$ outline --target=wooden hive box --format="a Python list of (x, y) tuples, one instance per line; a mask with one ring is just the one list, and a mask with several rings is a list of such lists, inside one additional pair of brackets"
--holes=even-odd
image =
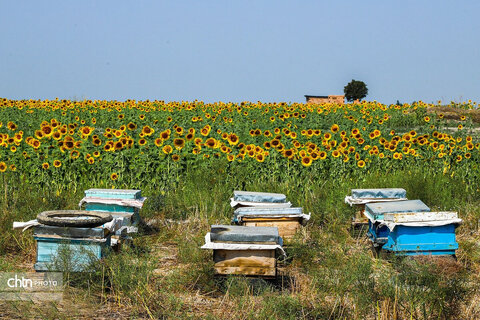
[(299, 207), (282, 208), (274, 207), (240, 207), (234, 211), (234, 215), (233, 222), (246, 226), (277, 227), (279, 235), (283, 240), (287, 241), (293, 238), (296, 233), (301, 227), (302, 224), (309, 220), (310, 216), (303, 214), (303, 209)]
[(230, 275), (228, 274), (240, 275), (266, 277), (275, 277), (277, 273), (276, 265), (277, 257), (277, 249), (281, 250), (282, 240), (278, 233), (278, 229), (273, 227), (253, 227), (241, 226), (219, 225), (212, 225), (211, 230), (206, 237), (206, 244), (201, 248), (206, 249), (213, 249), (214, 270), (217, 275)]
[(88, 268), (91, 263), (106, 256), (110, 249), (110, 244), (111, 236), (107, 230), (101, 227), (91, 228), (75, 228), (40, 225), (34, 227), (34, 238), (36, 242), (37, 249), (36, 262), (33, 268), (37, 271), (89, 271)]

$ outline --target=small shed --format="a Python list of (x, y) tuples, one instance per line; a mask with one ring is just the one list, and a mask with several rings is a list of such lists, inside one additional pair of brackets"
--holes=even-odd
[(340, 104), (344, 104), (345, 96), (343, 95), (331, 95), (323, 96), (309, 95), (305, 95), (306, 101), (306, 103), (319, 104), (327, 103)]

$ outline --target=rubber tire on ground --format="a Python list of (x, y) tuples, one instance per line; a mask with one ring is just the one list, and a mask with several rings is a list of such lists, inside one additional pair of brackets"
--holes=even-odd
[[(99, 226), (111, 221), (113, 218), (109, 213), (94, 211), (70, 210), (56, 210), (52, 211), (48, 211), (42, 212), (37, 215), (37, 221), (43, 224), (51, 226), (68, 227), (79, 227), (90, 228)], [(92, 218), (86, 219), (75, 219), (80, 216), (87, 216)]]

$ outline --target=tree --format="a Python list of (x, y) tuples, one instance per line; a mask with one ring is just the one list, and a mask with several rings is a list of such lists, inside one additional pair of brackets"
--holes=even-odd
[(366, 97), (368, 93), (368, 89), (366, 85), (363, 81), (359, 81), (351, 79), (353, 80), (345, 86), (344, 89), (345, 96), (348, 102), (349, 101), (360, 100)]

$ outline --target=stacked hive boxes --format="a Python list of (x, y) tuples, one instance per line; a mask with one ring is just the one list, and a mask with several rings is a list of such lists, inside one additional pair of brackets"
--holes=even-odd
[(85, 205), (85, 210), (90, 211), (108, 212), (112, 215), (114, 219), (118, 219), (122, 222), (122, 226), (112, 237), (112, 245), (115, 245), (126, 237), (126, 233), (136, 232), (138, 223), (140, 220), (139, 212), (143, 205), (146, 198), (141, 196), (141, 190), (109, 189), (90, 189), (85, 191), (85, 197), (80, 201), (79, 205), (81, 208), (84, 203)]
[(212, 225), (210, 231), (205, 238), (205, 244), (201, 249), (213, 249), (214, 269), (217, 274), (224, 275), (233, 274), (263, 276), (264, 277), (276, 277), (276, 267), (277, 251), (283, 252), (282, 245), (282, 239), (278, 233), (278, 229), (274, 227), (254, 227), (219, 225)]
[(359, 206), (360, 211), (368, 221), (368, 235), (377, 253), (382, 250), (400, 255), (454, 255), (458, 245), (455, 239), (455, 229), (462, 221), (455, 212), (431, 212), (429, 207), (420, 200), (406, 200), (406, 193), (404, 189), (354, 189), (351, 196), (345, 197), (345, 202), (351, 205)]
[(280, 236), (287, 241), (292, 238), (299, 229), (301, 225), (306, 223), (310, 219), (310, 215), (304, 214), (302, 207), (291, 207), (291, 203), (287, 202), (285, 194), (238, 191), (234, 191), (234, 196), (231, 200), (231, 206), (235, 209), (234, 213), (233, 222), (244, 226), (254, 226), (277, 227)]
[(212, 225), (210, 233), (206, 234), (204, 249), (213, 249), (214, 267), (215, 272), (222, 275), (233, 274), (250, 275), (266, 277), (276, 277), (276, 262), (279, 253), (285, 255), (282, 247), (284, 239), (291, 239), (303, 223), (310, 219), (310, 215), (303, 214), (302, 208), (291, 207), (291, 203), (287, 202), (285, 194), (239, 191), (234, 191), (234, 196), (231, 200), (231, 206), (235, 209), (232, 222), (240, 225)]
[(407, 200), (406, 196), (406, 192), (404, 189), (396, 188), (384, 188), (380, 189), (352, 189), (351, 195), (345, 197), (345, 203), (349, 204), (357, 209), (356, 215), (352, 220), (352, 234), (356, 237), (364, 236), (369, 226), (369, 220), (364, 216), (365, 205), (369, 203), (380, 202), (398, 201)]
[(376, 228), (371, 230), (372, 234), (372, 239), (375, 238), (379, 248), (387, 252), (391, 252), (400, 255), (454, 255), (458, 246), (455, 235), (455, 229), (463, 221), (458, 216), (456, 212), (432, 212), (424, 203), (419, 200), (411, 200), (413, 201), (394, 202), (379, 204), (371, 204), (366, 206), (366, 214), (376, 219), (378, 224)]

